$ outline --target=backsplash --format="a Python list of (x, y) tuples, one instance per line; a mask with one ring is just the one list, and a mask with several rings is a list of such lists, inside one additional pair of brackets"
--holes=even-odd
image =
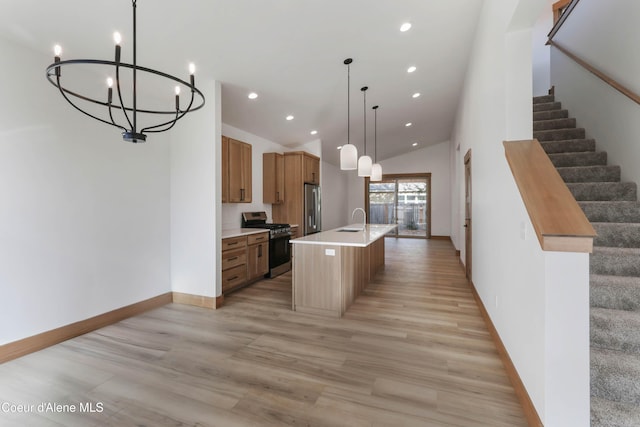
[(246, 212), (265, 211), (268, 217), (267, 222), (272, 222), (272, 205), (268, 204), (253, 202), (255, 203), (226, 203), (222, 204), (222, 229), (232, 229), (241, 227), (241, 213)]

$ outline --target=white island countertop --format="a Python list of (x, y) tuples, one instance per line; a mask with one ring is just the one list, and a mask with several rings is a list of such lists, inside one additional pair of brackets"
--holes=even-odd
[[(365, 247), (383, 237), (389, 232), (395, 229), (398, 225), (372, 224), (366, 224), (365, 229), (362, 231), (362, 224), (352, 224), (346, 226), (331, 230), (309, 235), (296, 239), (290, 240), (290, 243), (295, 244), (328, 245), (359, 247)], [(357, 231), (338, 231), (344, 229), (360, 229)]]

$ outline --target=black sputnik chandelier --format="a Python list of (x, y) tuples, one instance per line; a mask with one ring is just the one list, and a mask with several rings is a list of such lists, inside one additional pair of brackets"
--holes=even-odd
[[(204, 95), (195, 85), (195, 64), (189, 64), (189, 82), (163, 72), (137, 65), (136, 4), (136, 0), (132, 0), (133, 18), (133, 64), (121, 62), (121, 34), (114, 32), (115, 52), (115, 61), (91, 59), (74, 59), (61, 61), (62, 48), (57, 44), (54, 49), (54, 62), (46, 68), (46, 77), (59, 91), (66, 101), (79, 111), (94, 119), (122, 130), (123, 140), (136, 143), (146, 141), (147, 133), (157, 133), (169, 130), (188, 113), (201, 109), (205, 103)], [(81, 93), (62, 84), (63, 70), (74, 66), (84, 67), (93, 66), (108, 67), (112, 73), (107, 79), (107, 94), (101, 98)], [(138, 73), (147, 76), (153, 75), (171, 81), (171, 85), (175, 85), (175, 103), (173, 108), (156, 109), (148, 108), (138, 108)], [(181, 108), (180, 96), (181, 87), (187, 88), (190, 92), (187, 108)], [(127, 104), (123, 98), (123, 87), (127, 78), (131, 79), (131, 92)], [(144, 127), (140, 126), (139, 117), (144, 119)], [(114, 85), (115, 87), (115, 103), (114, 100)]]

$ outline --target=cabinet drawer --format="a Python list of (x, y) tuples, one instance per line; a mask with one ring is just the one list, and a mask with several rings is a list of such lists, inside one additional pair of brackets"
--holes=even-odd
[(261, 234), (256, 234), (248, 235), (247, 238), (247, 245), (251, 245), (268, 241), (269, 237), (268, 233), (259, 233)]
[(222, 272), (222, 289), (223, 293), (226, 291), (230, 290), (237, 286), (242, 285), (246, 280), (247, 274), (246, 265), (243, 264), (229, 269)]
[(223, 239), (222, 242), (222, 251), (233, 249), (246, 247), (246, 244), (247, 240), (246, 236), (242, 236), (238, 237)]
[(227, 251), (222, 254), (222, 271), (227, 270), (233, 267), (246, 264), (246, 249), (242, 248), (237, 250)]

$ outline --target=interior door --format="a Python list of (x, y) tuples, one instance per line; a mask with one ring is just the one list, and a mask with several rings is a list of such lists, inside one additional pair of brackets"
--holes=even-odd
[(465, 175), (465, 221), (464, 225), (465, 231), (465, 263), (466, 277), (470, 282), (472, 279), (472, 207), (471, 200), (472, 202), (471, 169), (471, 151), (469, 150), (466, 154), (464, 159)]

